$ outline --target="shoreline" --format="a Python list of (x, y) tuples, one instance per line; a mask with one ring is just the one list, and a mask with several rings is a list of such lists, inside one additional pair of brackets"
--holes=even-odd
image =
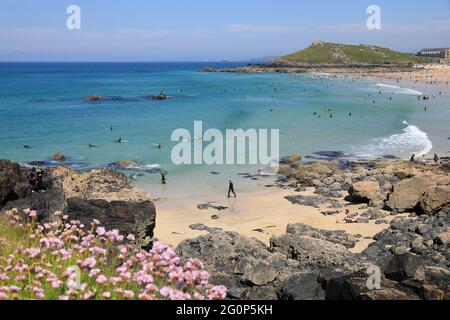
[(287, 66), (289, 67), (266, 65), (250, 65), (238, 68), (218, 69), (219, 70), (210, 69), (202, 70), (206, 72), (247, 73), (282, 73), (327, 74), (333, 76), (348, 76), (367, 79), (372, 78), (394, 81), (402, 81), (409, 80), (414, 82), (418, 80), (417, 84), (432, 84), (448, 86), (450, 81), (450, 66), (437, 64), (425, 64), (418, 67), (419, 68), (394, 66), (328, 66)]

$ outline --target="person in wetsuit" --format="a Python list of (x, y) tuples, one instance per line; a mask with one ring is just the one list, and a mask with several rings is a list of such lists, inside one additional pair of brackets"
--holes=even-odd
[(231, 197), (231, 193), (233, 193), (233, 194), (236, 199), (236, 194), (234, 190), (234, 185), (232, 181), (230, 179), (229, 183), (228, 196), (229, 199)]

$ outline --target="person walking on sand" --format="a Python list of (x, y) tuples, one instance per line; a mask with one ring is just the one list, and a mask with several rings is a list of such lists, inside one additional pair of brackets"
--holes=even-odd
[(235, 199), (237, 197), (235, 192), (234, 189), (234, 185), (232, 181), (230, 179), (229, 181), (228, 197), (229, 198), (231, 197), (231, 193), (233, 193)]

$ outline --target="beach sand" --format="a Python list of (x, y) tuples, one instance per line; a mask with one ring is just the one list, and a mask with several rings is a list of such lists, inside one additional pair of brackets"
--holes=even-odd
[[(373, 241), (371, 237), (390, 226), (385, 224), (377, 225), (372, 222), (368, 224), (348, 224), (337, 221), (346, 218), (345, 209), (349, 209), (350, 213), (365, 211), (360, 209), (362, 204), (348, 205), (344, 200), (340, 201), (346, 204), (345, 208), (339, 210), (341, 214), (330, 216), (321, 215), (322, 211), (333, 210), (324, 205), (320, 209), (292, 204), (283, 197), (291, 195), (313, 195), (313, 189), (309, 189), (305, 192), (295, 192), (291, 189), (280, 189), (276, 187), (272, 187), (245, 194), (238, 194), (238, 198), (229, 200), (223, 195), (210, 196), (202, 202), (187, 198), (181, 198), (161, 199), (155, 203), (158, 214), (156, 224), (155, 237), (161, 241), (176, 247), (182, 240), (194, 238), (208, 233), (201, 231), (190, 230), (189, 225), (201, 223), (209, 227), (221, 228), (227, 231), (234, 231), (246, 236), (253, 237), (269, 245), (269, 239), (274, 235), (284, 234), (288, 224), (302, 223), (314, 227), (327, 230), (344, 230), (350, 234), (362, 236), (352, 252), (361, 252)], [(215, 201), (214, 205), (229, 207), (229, 209), (221, 211), (214, 209), (201, 210), (197, 208), (198, 204), (211, 202)], [(213, 220), (212, 215), (217, 215), (219, 219)]]

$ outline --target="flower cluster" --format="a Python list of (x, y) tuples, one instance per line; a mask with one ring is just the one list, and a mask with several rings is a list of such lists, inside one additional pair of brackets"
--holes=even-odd
[(39, 225), (36, 221), (38, 214), (34, 210), (11, 210), (0, 216), (0, 289), (0, 300), (23, 299), (79, 300), (126, 300), (130, 299), (151, 300), (167, 299), (172, 300), (218, 300), (226, 297), (226, 287), (209, 285), (209, 275), (204, 269), (202, 262), (196, 259), (190, 259), (183, 265), (172, 248), (161, 243), (154, 243), (153, 248), (148, 252), (136, 247), (134, 235), (122, 236), (118, 230), (107, 231), (97, 220), (93, 220), (89, 229), (79, 221), (71, 220), (59, 212), (55, 213), (56, 221)]

